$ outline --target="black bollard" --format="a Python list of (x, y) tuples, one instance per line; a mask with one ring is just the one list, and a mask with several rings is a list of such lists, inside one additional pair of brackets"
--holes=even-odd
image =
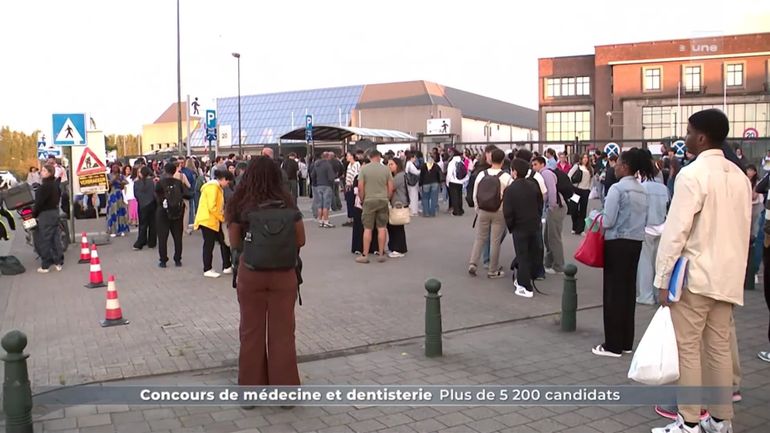
[(577, 303), (576, 280), (575, 276), (577, 272), (577, 268), (575, 265), (570, 263), (564, 267), (564, 277), (562, 301), (561, 322), (561, 330), (567, 332), (574, 332), (576, 329), (576, 315)]
[(1, 359), (5, 362), (3, 390), (3, 408), (6, 420), (6, 433), (33, 433), (33, 426), (31, 414), (32, 406), (32, 397), (26, 360), (29, 355), (22, 352), (27, 345), (27, 336), (20, 331), (14, 330), (6, 334), (0, 342), (3, 348), (8, 353)]
[(425, 288), (428, 293), (425, 297), (426, 299), (425, 325), (425, 355), (428, 357), (437, 357), (442, 356), (443, 352), (442, 345), (442, 334), (441, 311), (440, 300), (441, 296), (438, 293), (441, 287), (440, 281), (433, 279), (428, 279), (425, 284)]

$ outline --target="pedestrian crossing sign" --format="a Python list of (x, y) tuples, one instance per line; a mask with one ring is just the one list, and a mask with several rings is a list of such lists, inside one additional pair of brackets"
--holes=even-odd
[(86, 144), (85, 113), (78, 113), (74, 114), (52, 114), (53, 124), (54, 144), (64, 146), (77, 146)]

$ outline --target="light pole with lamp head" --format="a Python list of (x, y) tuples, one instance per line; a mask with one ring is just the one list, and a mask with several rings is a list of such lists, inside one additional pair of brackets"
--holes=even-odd
[(241, 126), (241, 105), (240, 82), (240, 53), (232, 53), (232, 56), (237, 59), (237, 76), (238, 98), (238, 133), (239, 141), (238, 139), (239, 147), (239, 156), (243, 159), (242, 137)]
[(177, 88), (178, 94), (177, 109), (178, 121), (177, 119), (178, 133), (178, 141), (177, 150), (180, 155), (182, 154), (182, 119), (181, 96), (181, 82), (180, 37), (180, 1), (177, 0), (176, 5), (177, 17)]

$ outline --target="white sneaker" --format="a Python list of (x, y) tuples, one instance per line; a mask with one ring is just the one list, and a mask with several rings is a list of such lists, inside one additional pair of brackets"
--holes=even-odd
[(41, 267), (42, 268), (38, 268), (37, 271), (39, 273), (47, 273), (51, 270), (49, 269), (45, 269)]
[(547, 274), (554, 275), (562, 273), (559, 271), (557, 271), (552, 268), (545, 268), (545, 271)]
[(406, 256), (400, 252), (392, 251), (388, 254), (388, 257), (393, 258), (400, 258)]
[(222, 274), (231, 274), (233, 273), (233, 269), (232, 266), (224, 269), (223, 268)]
[(54, 265), (54, 268), (57, 272), (62, 270), (63, 268), (63, 266), (61, 265)]
[(710, 416), (704, 420), (700, 421), (700, 428), (703, 433), (732, 433), (733, 431), (732, 424), (730, 420), (724, 420), (718, 423)]
[(110, 234), (111, 239), (112, 238), (114, 238), (118, 235), (114, 233)]
[(672, 423), (664, 427), (660, 427), (651, 429), (651, 433), (701, 433), (701, 428), (699, 424), (693, 427), (689, 427), (685, 425), (683, 419), (681, 415), (677, 415), (677, 419)]
[(204, 277), (212, 278), (216, 278), (220, 277), (220, 274), (212, 270), (210, 270), (203, 273)]
[(528, 290), (524, 287), (517, 284), (514, 285), (516, 286), (515, 295), (516, 295), (527, 298), (532, 298), (533, 296), (533, 292)]

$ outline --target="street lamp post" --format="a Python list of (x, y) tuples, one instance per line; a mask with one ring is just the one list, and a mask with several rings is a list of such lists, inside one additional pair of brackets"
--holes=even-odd
[(241, 123), (241, 103), (240, 80), (240, 53), (232, 53), (232, 56), (237, 59), (237, 68), (238, 106), (238, 133), (239, 141), (238, 139), (239, 147), (239, 154), (242, 159), (243, 155), (242, 138)]
[(180, 49), (180, 0), (177, 0), (176, 4), (177, 16), (177, 75), (178, 105), (178, 150), (180, 155), (182, 152), (182, 119), (181, 96), (181, 72)]

